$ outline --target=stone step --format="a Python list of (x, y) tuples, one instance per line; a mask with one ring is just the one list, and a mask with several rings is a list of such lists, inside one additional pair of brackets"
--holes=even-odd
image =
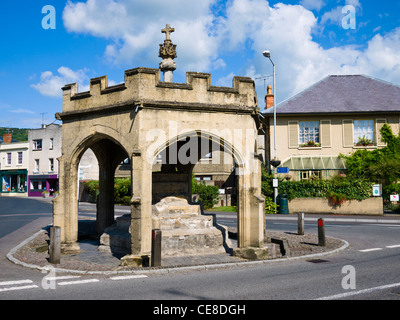
[(211, 216), (201, 216), (193, 217), (189, 219), (180, 215), (174, 215), (166, 217), (153, 217), (153, 226), (155, 229), (168, 230), (180, 228), (181, 229), (205, 229), (213, 227), (213, 220)]

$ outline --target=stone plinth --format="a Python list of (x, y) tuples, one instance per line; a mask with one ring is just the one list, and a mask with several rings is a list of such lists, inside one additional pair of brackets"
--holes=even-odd
[[(228, 237), (227, 230), (224, 226), (216, 225), (212, 215), (202, 215), (201, 210), (199, 205), (189, 205), (186, 199), (175, 197), (166, 197), (153, 206), (152, 225), (152, 229), (160, 229), (162, 233), (161, 250), (162, 257), (167, 257), (191, 255), (197, 255), (225, 253), (228, 248), (232, 246)], [(130, 255), (130, 228), (131, 216), (128, 214), (117, 218), (115, 223), (111, 226), (107, 228), (100, 238), (100, 245), (98, 249), (104, 252), (111, 252), (116, 255)]]
[(222, 226), (216, 226), (212, 215), (202, 215), (201, 210), (199, 205), (189, 205), (186, 199), (175, 197), (166, 197), (153, 206), (153, 229), (160, 229), (162, 232), (162, 257), (175, 256), (226, 253), (224, 246), (230, 248), (231, 244), (225, 241), (229, 241), (226, 228)]

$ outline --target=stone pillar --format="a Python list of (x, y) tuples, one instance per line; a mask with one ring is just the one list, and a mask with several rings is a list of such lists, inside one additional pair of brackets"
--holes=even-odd
[(140, 150), (134, 150), (132, 157), (132, 187), (131, 210), (131, 224), (130, 228), (131, 238), (131, 255), (124, 256), (121, 260), (121, 265), (138, 266), (142, 266), (144, 261), (150, 257), (151, 253), (152, 210), (151, 202), (152, 200), (152, 166), (146, 161), (145, 157)]
[(61, 252), (66, 254), (71, 253), (77, 253), (81, 251), (78, 243), (78, 190), (77, 178), (78, 170), (76, 162), (66, 162), (63, 156), (59, 158), (59, 196), (53, 199), (53, 225), (61, 227)]
[(113, 224), (114, 220), (114, 174), (115, 170), (112, 165), (110, 157), (100, 159), (99, 164), (99, 195), (97, 205), (97, 210), (96, 225), (97, 235), (99, 236), (103, 233), (105, 229)]
[(173, 72), (176, 68), (176, 62), (169, 58), (170, 59), (163, 59), (159, 66), (160, 66), (160, 70), (163, 72), (163, 81), (166, 82), (173, 82)]

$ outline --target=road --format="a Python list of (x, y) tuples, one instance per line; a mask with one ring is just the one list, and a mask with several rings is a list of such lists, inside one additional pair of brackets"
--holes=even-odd
[[(6, 260), (5, 256), (9, 250), (41, 228), (51, 222), (51, 205), (43, 200), (19, 199), (18, 202), (0, 197), (0, 223), (1, 227), (0, 248), (0, 300), (28, 299), (87, 300), (149, 300), (153, 302), (147, 311), (153, 312), (158, 300), (185, 300), (189, 299), (216, 300), (220, 304), (230, 300), (287, 300), (345, 299), (349, 300), (366, 299), (400, 300), (400, 217), (364, 219), (326, 219), (326, 235), (347, 240), (350, 245), (347, 249), (337, 254), (311, 259), (276, 261), (260, 264), (247, 264), (239, 267), (223, 268), (216, 270), (190, 271), (174, 272), (166, 274), (118, 275), (69, 275), (61, 274), (53, 275), (17, 266)], [(266, 217), (266, 229), (297, 232), (297, 219), (289, 214)], [(235, 215), (220, 212), (218, 220), (233, 227), (236, 223)], [(316, 217), (306, 215), (305, 232), (316, 233)], [(93, 207), (89, 204), (81, 204), (80, 214), (93, 215)], [(127, 209), (119, 207), (117, 211), (122, 215)], [(192, 309), (186, 311), (199, 315), (198, 309)], [(175, 306), (183, 306), (182, 302), (177, 302)]]

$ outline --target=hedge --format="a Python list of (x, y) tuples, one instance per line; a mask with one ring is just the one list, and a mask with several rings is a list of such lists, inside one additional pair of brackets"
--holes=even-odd
[(344, 178), (342, 179), (334, 179), (324, 180), (320, 179), (312, 180), (290, 181), (280, 181), (279, 183), (278, 192), (287, 194), (290, 201), (295, 198), (314, 197), (324, 197), (332, 200), (337, 204), (339, 204), (345, 200), (358, 200), (360, 201), (371, 197), (372, 191), (372, 183), (362, 180)]

